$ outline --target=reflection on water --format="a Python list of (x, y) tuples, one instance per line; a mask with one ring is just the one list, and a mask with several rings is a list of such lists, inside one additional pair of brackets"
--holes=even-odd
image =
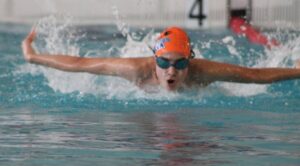
[(87, 165), (103, 163), (103, 165), (229, 165), (255, 165), (267, 162), (276, 165), (281, 165), (285, 163), (292, 165), (299, 163), (300, 152), (299, 148), (300, 140), (299, 128), (300, 124), (297, 120), (300, 116), (298, 113), (285, 114), (249, 111), (207, 110), (139, 111), (126, 112), (119, 111), (109, 112), (86, 110), (36, 110), (25, 109), (21, 110), (2, 110), (0, 114), (0, 165), (44, 165), (56, 163), (62, 165)]

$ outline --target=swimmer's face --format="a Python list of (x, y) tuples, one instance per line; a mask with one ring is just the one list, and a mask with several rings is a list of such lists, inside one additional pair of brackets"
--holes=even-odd
[[(188, 66), (183, 69), (177, 69), (173, 66), (171, 65), (170, 67), (166, 68), (165, 69), (161, 67), (156, 63), (156, 72), (157, 78), (161, 86), (166, 89), (170, 91), (172, 91), (176, 90), (181, 87), (186, 79), (188, 72)], [(186, 62), (182, 62), (186, 60), (182, 55), (174, 53), (170, 53), (159, 56), (164, 60), (172, 64), (179, 63), (184, 63)]]

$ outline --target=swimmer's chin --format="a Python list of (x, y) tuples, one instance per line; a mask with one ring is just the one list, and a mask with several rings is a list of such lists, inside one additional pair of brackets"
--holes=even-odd
[(177, 92), (178, 89), (177, 88), (173, 88), (167, 87), (168, 88), (164, 88), (169, 92)]

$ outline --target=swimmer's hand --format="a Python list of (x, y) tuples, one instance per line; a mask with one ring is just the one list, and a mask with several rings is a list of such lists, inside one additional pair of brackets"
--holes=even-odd
[(22, 49), (24, 57), (26, 61), (31, 62), (32, 58), (36, 55), (36, 53), (34, 49), (31, 44), (34, 40), (36, 36), (36, 32), (34, 26), (31, 31), (25, 39), (23, 40), (22, 45)]

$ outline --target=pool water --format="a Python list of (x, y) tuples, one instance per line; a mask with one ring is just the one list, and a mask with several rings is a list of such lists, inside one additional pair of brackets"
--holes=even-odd
[[(0, 24), (0, 165), (22, 165), (26, 166), (43, 165), (139, 165), (299, 165), (300, 161), (300, 100), (299, 80), (284, 81), (269, 85), (241, 84), (217, 82), (204, 89), (192, 89), (182, 93), (163, 92), (154, 94), (144, 92), (125, 80), (106, 76), (97, 76), (85, 73), (68, 73), (26, 63), (22, 56), (20, 45), (30, 28), (29, 26), (14, 24)], [(39, 52), (60, 53), (93, 57), (102, 56), (112, 57), (117, 56), (123, 57), (152, 56), (148, 46), (153, 44), (153, 40), (161, 29), (157, 29), (110, 25), (88, 26), (74, 26), (70, 23), (58, 24), (53, 16), (41, 20), (37, 25), (38, 36), (35, 46)], [(283, 44), (279, 47), (270, 50), (248, 42), (245, 38), (237, 36), (225, 29), (201, 30), (188, 30), (197, 57), (252, 67), (293, 67), (293, 61), (300, 58), (300, 40), (298, 31), (266, 31), (267, 35), (278, 38)]]

